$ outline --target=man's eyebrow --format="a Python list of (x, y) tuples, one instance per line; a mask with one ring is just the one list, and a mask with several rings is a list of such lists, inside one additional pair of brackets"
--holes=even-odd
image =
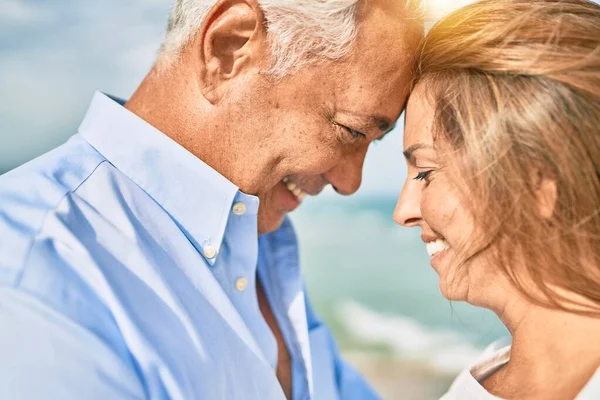
[(433, 146), (426, 144), (422, 143), (418, 143), (413, 145), (408, 148), (403, 152), (404, 156), (407, 160), (411, 160), (413, 157), (414, 152), (421, 149), (433, 149)]
[(377, 115), (372, 115), (374, 116), (369, 116), (368, 115), (367, 120), (369, 120), (370, 125), (376, 126), (380, 131), (388, 133), (386, 132), (390, 131), (394, 126), (394, 123), (387, 118), (388, 117)]
[(377, 142), (382, 140), (390, 134), (394, 130), (395, 126), (395, 125), (390, 129), (386, 131), (388, 132), (386, 132), (379, 137), (373, 140), (377, 141)]
[(341, 110), (341, 112), (348, 114), (353, 115), (360, 119), (367, 125), (373, 126), (380, 130), (380, 131), (385, 132), (390, 131), (394, 127), (395, 123), (385, 116), (381, 115), (369, 115), (356, 113), (356, 112)]

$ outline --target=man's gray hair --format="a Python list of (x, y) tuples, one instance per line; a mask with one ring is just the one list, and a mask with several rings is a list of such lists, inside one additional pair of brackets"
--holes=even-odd
[[(264, 14), (272, 60), (269, 74), (281, 77), (295, 72), (305, 65), (322, 60), (336, 60), (342, 58), (350, 52), (356, 38), (358, 21), (357, 14), (359, 0), (259, 0), (259, 4)], [(176, 0), (169, 21), (166, 37), (161, 50), (161, 62), (169, 64), (176, 60), (185, 46), (199, 30), (204, 19), (214, 4), (216, 0)]]

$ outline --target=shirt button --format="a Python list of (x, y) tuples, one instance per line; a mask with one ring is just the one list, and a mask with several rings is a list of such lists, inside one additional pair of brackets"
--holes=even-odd
[(209, 259), (212, 259), (216, 257), (217, 251), (214, 246), (208, 245), (204, 247), (203, 252), (204, 256)]
[(242, 202), (238, 202), (233, 205), (233, 209), (232, 210), (234, 214), (240, 216), (245, 214), (247, 210), (246, 204)]
[(238, 278), (235, 283), (235, 286), (237, 290), (241, 292), (244, 291), (247, 287), (248, 283), (247, 279), (243, 278)]

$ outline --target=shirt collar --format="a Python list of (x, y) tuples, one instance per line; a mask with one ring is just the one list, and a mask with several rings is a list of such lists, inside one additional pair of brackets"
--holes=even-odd
[(87, 141), (113, 165), (141, 188), (168, 212), (193, 244), (206, 259), (209, 264), (213, 265), (220, 251), (225, 230), (234, 202), (244, 202), (247, 215), (258, 215), (259, 198), (241, 193), (235, 185), (173, 140), (125, 108), (124, 101), (96, 92), (86, 115), (79, 129), (79, 133)]

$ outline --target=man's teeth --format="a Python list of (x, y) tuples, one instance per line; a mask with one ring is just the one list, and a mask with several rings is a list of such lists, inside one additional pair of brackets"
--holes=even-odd
[(437, 241), (427, 243), (426, 245), (427, 251), (430, 257), (432, 257), (438, 253), (450, 248), (450, 245), (446, 241), (442, 239), (435, 240)]
[(289, 191), (295, 195), (298, 199), (303, 200), (306, 196), (308, 194), (301, 189), (294, 183), (290, 181), (286, 178), (285, 177), (283, 181), (288, 191)]

